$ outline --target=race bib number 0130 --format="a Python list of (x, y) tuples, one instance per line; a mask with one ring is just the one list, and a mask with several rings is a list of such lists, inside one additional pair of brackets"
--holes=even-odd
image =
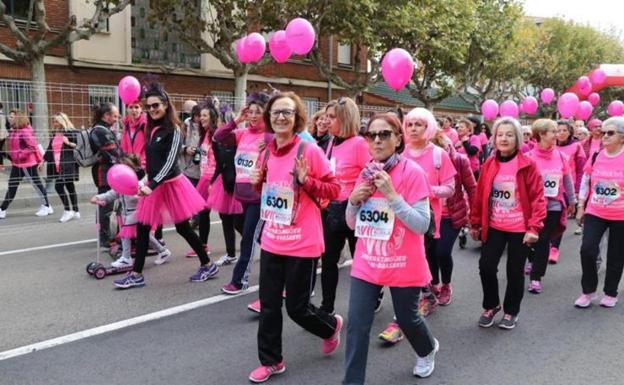
[(606, 206), (620, 199), (621, 193), (620, 187), (618, 183), (609, 181), (597, 181), (594, 187), (592, 198), (592, 203), (597, 205)]
[(262, 188), (261, 201), (261, 219), (263, 220), (272, 222), (277, 224), (288, 225), (292, 224), (292, 220), (294, 197), (294, 192), (292, 188), (286, 186), (270, 185), (265, 183)]
[(256, 152), (239, 152), (235, 157), (234, 161), (235, 165), (236, 174), (245, 176), (249, 177), (256, 164), (259, 154)]
[(393, 232), (395, 217), (393, 210), (391, 209), (387, 200), (383, 198), (371, 198), (363, 203), (358, 212), (356, 220), (355, 235), (362, 238), (367, 238), (386, 241), (389, 240)]

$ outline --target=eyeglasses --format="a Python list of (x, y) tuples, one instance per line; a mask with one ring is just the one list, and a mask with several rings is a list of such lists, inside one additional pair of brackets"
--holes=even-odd
[(378, 136), (381, 141), (383, 141), (388, 140), (394, 132), (391, 130), (381, 130), (383, 131), (375, 132), (368, 132), (364, 133), (364, 135), (367, 139), (370, 143), (371, 142), (375, 141)]
[(146, 111), (147, 110), (157, 109), (163, 104), (158, 102), (156, 103), (150, 104), (146, 104), (145, 107)]
[(347, 98), (343, 96), (341, 97), (337, 100), (337, 104), (339, 105), (343, 105), (346, 104), (347, 100)]
[(619, 133), (615, 130), (609, 130), (607, 131), (600, 131), (603, 136), (610, 137), (615, 135)]
[(280, 114), (281, 115), (285, 118), (288, 119), (294, 116), (295, 112), (294, 110), (288, 109), (283, 109), (281, 110), (272, 110), (270, 113), (273, 118), (279, 118)]

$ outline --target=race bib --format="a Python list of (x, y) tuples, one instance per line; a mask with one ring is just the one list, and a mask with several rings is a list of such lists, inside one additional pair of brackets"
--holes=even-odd
[(496, 183), (495, 181), (491, 194), (493, 202), (493, 208), (505, 209), (509, 209), (515, 207), (516, 205), (515, 186), (515, 182), (504, 182)]
[(615, 182), (609, 181), (597, 181), (594, 187), (592, 198), (592, 203), (598, 205), (607, 206), (616, 201), (620, 199), (621, 193), (619, 184)]
[(559, 192), (559, 188), (560, 176), (556, 174), (548, 174), (543, 176), (544, 186), (544, 193), (545, 197), (550, 198), (556, 198)]
[(387, 200), (383, 198), (371, 198), (362, 204), (358, 212), (356, 220), (355, 235), (361, 238), (367, 238), (386, 241), (390, 239), (394, 227), (395, 215)]
[(238, 175), (250, 177), (251, 173), (255, 166), (259, 155), (257, 152), (240, 152), (236, 154), (234, 161), (236, 173)]
[(269, 221), (277, 224), (290, 225), (292, 220), (294, 197), (294, 192), (291, 187), (275, 185), (270, 185), (265, 183), (262, 188), (261, 201), (261, 219), (265, 221)]

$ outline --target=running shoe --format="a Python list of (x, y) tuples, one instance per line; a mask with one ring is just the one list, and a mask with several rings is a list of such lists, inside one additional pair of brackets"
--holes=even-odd
[(252, 302), (248, 304), (247, 308), (251, 311), (259, 314), (261, 311), (261, 306), (259, 298), (258, 300)]
[(229, 283), (226, 285), (224, 285), (221, 289), (222, 292), (226, 294), (233, 295), (239, 294), (247, 289), (241, 285), (242, 286), (238, 286), (233, 283)]
[(214, 263), (210, 263), (209, 265), (201, 266), (196, 273), (191, 276), (190, 279), (193, 282), (202, 282), (207, 280), (213, 277), (218, 273), (219, 269)]
[(501, 306), (499, 304), (498, 306), (492, 309), (486, 310), (483, 312), (479, 320), (478, 324), (479, 326), (484, 328), (488, 328), (492, 326), (494, 322), (494, 318), (497, 313), (501, 310)]
[(218, 266), (223, 266), (228, 265), (234, 263), (239, 259), (236, 256), (232, 257), (226, 254), (222, 256), (214, 263)]
[(464, 250), (467, 244), (467, 235), (464, 233), (459, 235), (459, 247)]
[(433, 372), (435, 367), (435, 356), (439, 349), (439, 344), (438, 340), (434, 338), (434, 345), (433, 349), (427, 356), (423, 357), (416, 356), (416, 363), (413, 372), (414, 376), (418, 377), (423, 378), (429, 377)]
[(61, 223), (65, 223), (74, 218), (74, 212), (70, 210), (69, 211), (65, 210), (63, 214), (59, 220)]
[(574, 304), (577, 308), (587, 308), (591, 305), (592, 301), (596, 299), (597, 297), (596, 292), (588, 294), (583, 294), (577, 298), (577, 299)]
[(528, 289), (529, 292), (535, 294), (539, 294), (543, 291), (542, 290), (541, 282), (537, 280), (531, 280)]
[(145, 281), (143, 275), (134, 275), (131, 271), (122, 278), (114, 281), (114, 286), (121, 289), (126, 289), (134, 287), (141, 287), (145, 285)]
[(555, 264), (558, 262), (559, 258), (559, 249), (555, 247), (551, 247), (550, 249), (548, 261), (551, 264)]
[(172, 254), (169, 249), (164, 249), (162, 252), (158, 253), (157, 258), (153, 262), (157, 265), (161, 265), (167, 262), (171, 259), (172, 255)]
[(111, 263), (111, 267), (118, 268), (129, 267), (133, 266), (133, 262), (132, 258), (127, 258), (123, 256), (121, 256), (115, 261)]
[(256, 383), (262, 383), (268, 380), (272, 375), (284, 373), (286, 369), (284, 362), (283, 361), (275, 365), (267, 366), (262, 365), (252, 371), (249, 376), (249, 381)]
[(396, 322), (390, 322), (384, 331), (379, 334), (379, 338), (384, 341), (390, 344), (395, 344), (401, 341), (404, 337), (403, 333), (399, 326)]
[(615, 307), (616, 304), (618, 300), (617, 301), (617, 297), (614, 297), (606, 295), (602, 297), (602, 298), (600, 301), (600, 306), (608, 308), (612, 308)]
[(515, 328), (518, 318), (518, 316), (514, 316), (509, 314), (505, 314), (501, 320), (498, 325), (499, 328), (509, 330)]
[(79, 211), (74, 211), (73, 218), (76, 219), (80, 219), (81, 217), (81, 215)]
[(341, 341), (340, 334), (343, 324), (343, 318), (339, 315), (335, 315), (336, 322), (336, 326), (334, 334), (330, 337), (326, 339), (323, 339), (322, 344), (322, 352), (327, 355), (333, 354), (337, 350), (339, 346)]
[(438, 305), (438, 301), (436, 297), (432, 294), (429, 294), (429, 295), (421, 297), (419, 305), (419, 311), (422, 316), (425, 317), (429, 316), (435, 309)]
[(583, 233), (583, 227), (578, 227), (574, 232), (575, 235), (582, 235)]
[(531, 262), (527, 262), (525, 266), (524, 271), (525, 275), (530, 275), (530, 274), (532, 271), (532, 264)]
[(431, 291), (437, 298), (440, 294), (441, 286), (440, 284), (436, 284), (431, 286)]
[(45, 206), (46, 205), (41, 205), (35, 215), (39, 217), (43, 217), (48, 215), (51, 214), (50, 209), (51, 211), (51, 207)]
[(6, 217), (6, 215), (7, 211), (5, 210), (0, 209), (0, 219), (5, 219)]
[(438, 297), (438, 301), (439, 305), (444, 306), (446, 306), (450, 304), (452, 300), (452, 286), (449, 282), (449, 284), (443, 284), (440, 288), (440, 293)]

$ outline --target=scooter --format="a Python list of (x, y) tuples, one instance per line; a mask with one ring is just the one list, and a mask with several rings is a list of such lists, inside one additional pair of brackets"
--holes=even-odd
[(99, 236), (100, 225), (99, 214), (99, 209), (96, 209), (96, 228), (97, 238), (96, 257), (96, 261), (90, 263), (86, 266), (86, 270), (89, 275), (94, 276), (97, 280), (102, 279), (109, 275), (118, 274), (128, 272), (132, 270), (133, 266), (116, 267), (103, 265), (100, 261), (101, 259), (101, 248)]

